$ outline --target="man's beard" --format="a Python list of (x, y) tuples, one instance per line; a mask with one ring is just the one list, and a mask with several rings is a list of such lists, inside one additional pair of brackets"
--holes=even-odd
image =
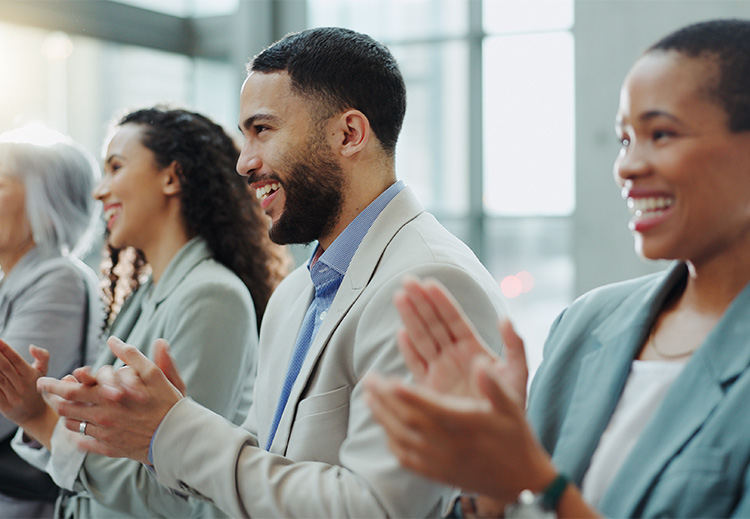
[[(283, 211), (276, 223), (270, 228), (270, 239), (277, 244), (306, 244), (325, 236), (331, 232), (340, 215), (343, 201), (344, 176), (341, 167), (334, 159), (325, 141), (318, 137), (311, 137), (301, 153), (295, 153), (291, 161), (284, 161), (289, 164), (283, 186), (285, 198)], [(303, 160), (300, 155), (308, 155)]]

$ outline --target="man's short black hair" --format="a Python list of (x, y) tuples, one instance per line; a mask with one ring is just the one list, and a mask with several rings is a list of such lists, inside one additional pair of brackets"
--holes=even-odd
[(323, 117), (327, 118), (337, 112), (351, 108), (361, 111), (368, 119), (373, 131), (388, 154), (393, 155), (402, 125), (406, 107), (406, 91), (404, 81), (394, 57), (385, 46), (366, 35), (344, 28), (329, 27), (311, 29), (287, 35), (257, 55), (248, 66), (248, 72), (267, 73), (285, 71), (290, 75), (292, 87), (295, 91), (320, 103)]
[(661, 51), (675, 51), (693, 58), (704, 58), (714, 61), (718, 65), (719, 76), (707, 85), (711, 96), (716, 99), (726, 112), (730, 131), (739, 132), (750, 130), (750, 20), (724, 19), (697, 23), (678, 30), (668, 35), (649, 48), (646, 52)]

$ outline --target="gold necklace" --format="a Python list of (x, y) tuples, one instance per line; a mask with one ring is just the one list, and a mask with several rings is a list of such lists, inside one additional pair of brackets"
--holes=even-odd
[(697, 346), (690, 349), (684, 352), (674, 353), (667, 353), (660, 350), (656, 342), (655, 337), (655, 327), (652, 327), (649, 337), (649, 341), (653, 349), (658, 356), (662, 358), (670, 360), (679, 358), (687, 356), (693, 353), (697, 348)]

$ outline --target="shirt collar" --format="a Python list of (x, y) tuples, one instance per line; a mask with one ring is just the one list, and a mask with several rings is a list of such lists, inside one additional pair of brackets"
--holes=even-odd
[(320, 253), (321, 248), (318, 244), (309, 261), (307, 267), (316, 286), (330, 276), (324, 276), (325, 279), (320, 279), (318, 275), (321, 271), (331, 275), (331, 269), (341, 278), (345, 275), (352, 258), (363, 239), (376, 219), (388, 204), (405, 186), (403, 181), (397, 181), (382, 193), (361, 212), (357, 216), (342, 232), (324, 252)]

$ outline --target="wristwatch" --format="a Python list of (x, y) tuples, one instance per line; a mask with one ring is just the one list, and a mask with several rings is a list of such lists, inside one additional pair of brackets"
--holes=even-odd
[(570, 482), (569, 478), (560, 472), (557, 476), (543, 492), (535, 493), (530, 490), (525, 490), (520, 493), (516, 502), (512, 503), (505, 507), (504, 514), (504, 518), (509, 519), (552, 519), (557, 518), (557, 514), (556, 509), (562, 495)]

